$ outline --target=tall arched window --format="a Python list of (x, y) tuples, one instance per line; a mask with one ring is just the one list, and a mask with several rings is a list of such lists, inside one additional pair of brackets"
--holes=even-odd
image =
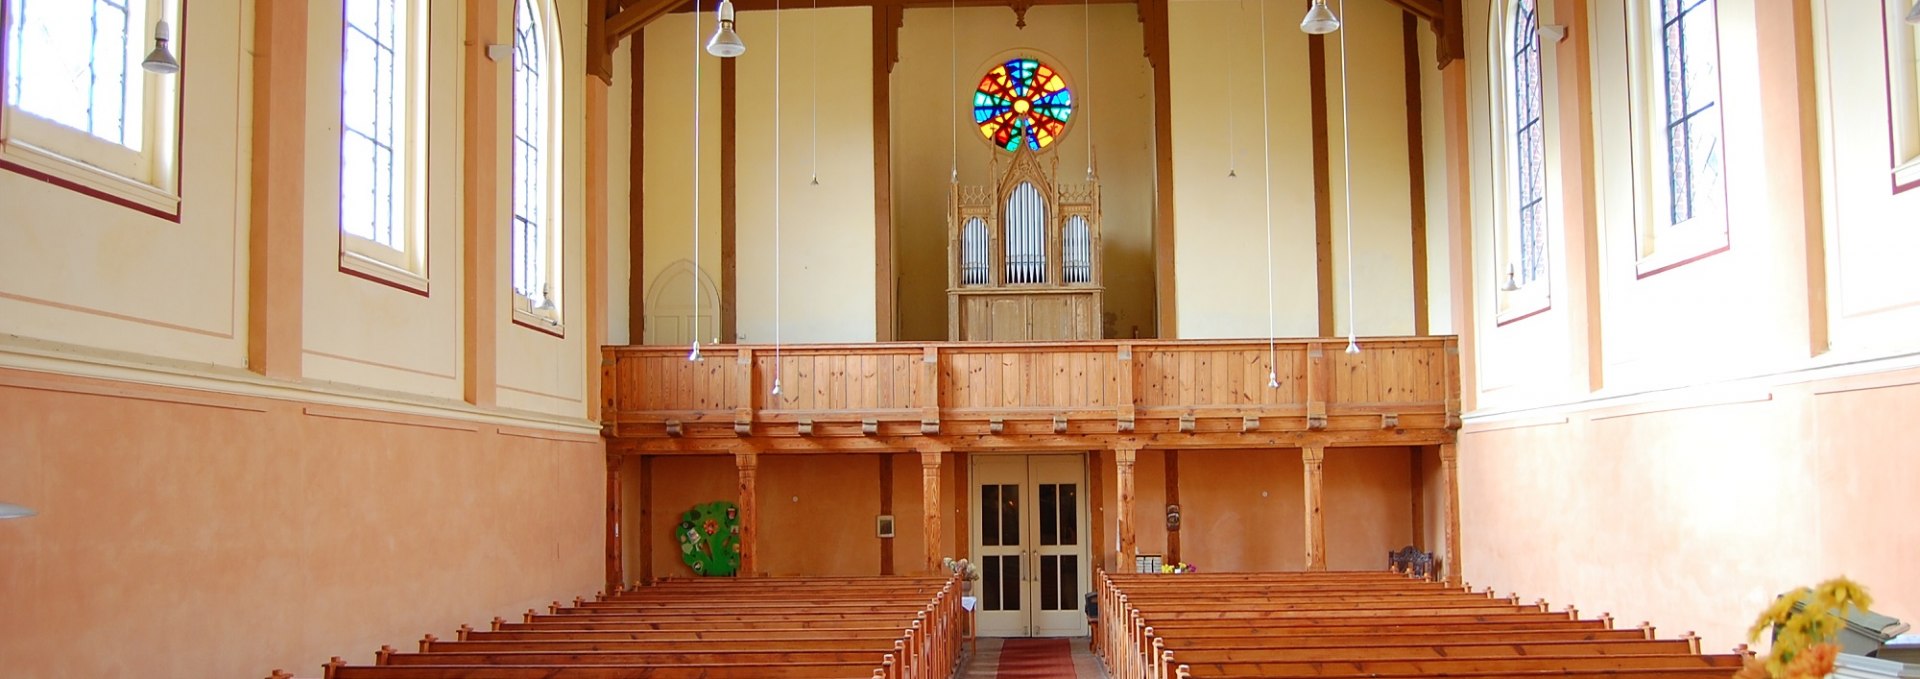
[(38, 173), (122, 203), (173, 214), (178, 211), (176, 122), (179, 76), (147, 73), (140, 64), (157, 37), (169, 39), (170, 48), (184, 61), (184, 44), (178, 41), (178, 6), (157, 0), (0, 0), (0, 42), (6, 47), (0, 65), (0, 156), (1, 166)]
[(517, 313), (552, 326), (559, 324), (560, 214), (557, 194), (559, 138), (557, 122), (559, 69), (551, 9), (547, 0), (518, 0), (515, 4), (515, 25), (513, 49), (513, 136), (512, 219), (510, 231), (511, 278)]
[(1542, 59), (1535, 0), (1515, 0), (1511, 17), (1510, 54), (1511, 77), (1507, 94), (1511, 98), (1508, 108), (1512, 133), (1511, 168), (1516, 211), (1510, 233), (1514, 248), (1510, 265), (1514, 286), (1524, 287), (1547, 276), (1547, 205), (1545, 199), (1545, 144), (1543, 114)]
[(1006, 265), (1006, 284), (1042, 283), (1046, 281), (1047, 259), (1045, 229), (1047, 223), (1045, 202), (1036, 187), (1029, 183), (1022, 182), (1008, 196), (1005, 215)]
[(424, 112), (424, 17), (410, 0), (345, 0), (341, 68), (340, 197), (341, 265), (346, 269), (424, 291)]
[(1660, 0), (1659, 32), (1666, 168), (1668, 205), (1665, 216), (1667, 225), (1679, 225), (1716, 208), (1722, 192), (1721, 116), (1718, 108), (1719, 84), (1716, 0)]

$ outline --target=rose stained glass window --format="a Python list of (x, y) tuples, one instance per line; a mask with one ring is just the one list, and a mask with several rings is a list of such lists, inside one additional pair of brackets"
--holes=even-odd
[(1015, 58), (993, 67), (981, 79), (974, 95), (974, 118), (982, 134), (991, 144), (1008, 151), (1017, 151), (1023, 144), (1033, 150), (1045, 149), (1061, 137), (1072, 114), (1074, 105), (1071, 91), (1057, 70), (1035, 59)]

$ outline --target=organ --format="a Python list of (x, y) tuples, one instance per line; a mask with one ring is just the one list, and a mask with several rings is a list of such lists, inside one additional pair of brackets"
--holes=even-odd
[(949, 199), (949, 339), (960, 341), (1007, 341), (1100, 339), (1103, 294), (1098, 176), (1090, 172), (1087, 183), (1071, 184), (1058, 181), (1058, 158), (1023, 146), (1011, 154), (994, 153), (991, 185), (951, 185)]

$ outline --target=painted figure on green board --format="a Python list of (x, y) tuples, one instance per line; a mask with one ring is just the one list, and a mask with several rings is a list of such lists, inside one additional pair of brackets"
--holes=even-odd
[(673, 530), (680, 543), (683, 561), (698, 575), (716, 577), (736, 576), (740, 563), (738, 509), (732, 502), (718, 501), (694, 506), (682, 515), (682, 520)]

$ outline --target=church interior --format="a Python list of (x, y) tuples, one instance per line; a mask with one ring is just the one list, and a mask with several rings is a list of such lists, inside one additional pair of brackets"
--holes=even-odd
[(1920, 409), (1920, 83), (1920, 3), (1896, 0), (0, 0), (0, 676), (542, 678), (693, 677), (945, 679), (992, 643), (1068, 638), (1110, 678), (1350, 676), (1784, 676), (1789, 636), (1749, 634), (1779, 596), (1825, 580), (1806, 610), (1868, 610), (1889, 638), (1920, 617), (1920, 526), (1901, 509), (1920, 478), (1920, 447), (1900, 414)]

